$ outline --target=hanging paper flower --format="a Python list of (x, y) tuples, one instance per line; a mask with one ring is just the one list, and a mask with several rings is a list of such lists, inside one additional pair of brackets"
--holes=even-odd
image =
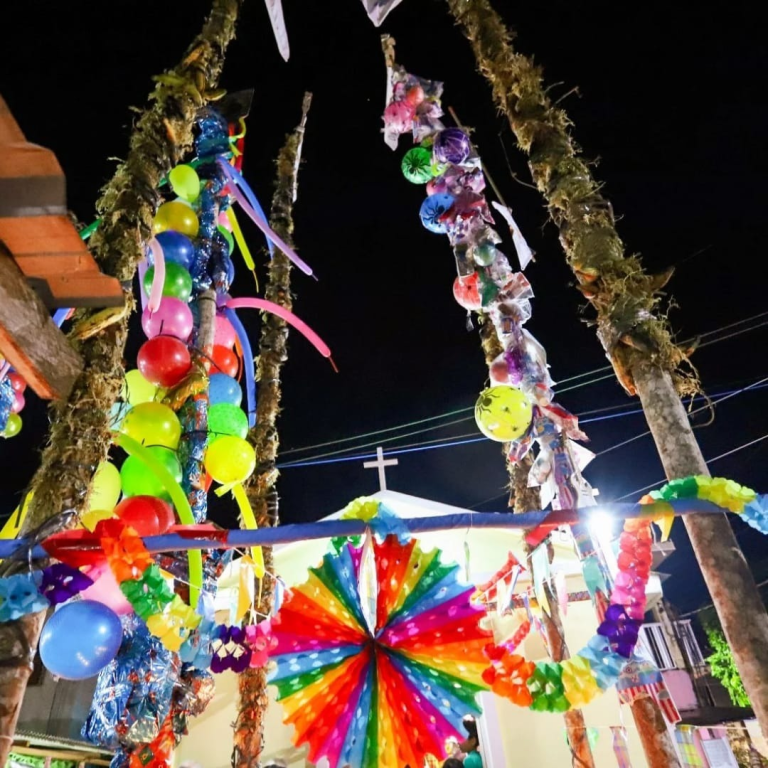
[(142, 541), (134, 529), (117, 520), (109, 520), (101, 521), (97, 526), (95, 533), (100, 538), (103, 551), (118, 583), (136, 578), (153, 563), (152, 559)]
[(38, 586), (43, 579), (40, 571), (32, 573), (24, 573), (11, 576), (0, 579), (0, 622), (6, 622), (18, 619), (25, 615), (38, 612), (49, 608), (49, 600), (39, 593)]
[(550, 712), (566, 712), (570, 707), (568, 700), (565, 696), (562, 674), (562, 665), (555, 662), (540, 662), (535, 665), (534, 671), (527, 683), (528, 688), (533, 698), (530, 708), (535, 711)]
[(63, 563), (56, 563), (49, 566), (42, 571), (42, 578), (40, 591), (47, 598), (51, 605), (55, 605), (65, 602), (89, 587), (93, 584), (93, 580), (88, 576), (77, 569)]
[(174, 595), (156, 563), (152, 563), (138, 579), (125, 581), (120, 584), (120, 589), (131, 604), (137, 614), (146, 621), (150, 616), (162, 613), (166, 605), (172, 602)]
[(589, 662), (586, 658), (578, 655), (562, 662), (562, 680), (566, 697), (572, 708), (578, 708), (586, 705), (600, 693), (600, 689), (598, 685)]
[(383, 541), (390, 535), (395, 535), (401, 544), (405, 543), (410, 535), (403, 519), (398, 516), (390, 510), (383, 504), (379, 504), (377, 515), (370, 520), (370, 528), (379, 540)]
[(276, 649), (278, 645), (278, 640), (272, 633), (272, 619), (267, 619), (255, 625), (250, 625), (245, 629), (246, 641), (252, 652), (249, 664), (250, 668), (260, 668), (266, 666), (268, 662), (270, 653)]
[(213, 649), (213, 656), (210, 667), (212, 672), (219, 674), (229, 669), (236, 673), (242, 672), (249, 667), (252, 652), (246, 641), (246, 634), (244, 628), (237, 626), (228, 627), (220, 625), (217, 632), (214, 636)]
[(638, 640), (639, 629), (641, 622), (629, 617), (624, 606), (612, 603), (607, 609), (604, 620), (597, 630), (598, 634), (607, 638), (610, 642), (612, 648), (621, 656), (629, 659)]
[(508, 699), (517, 705), (526, 707), (532, 704), (532, 696), (526, 684), (535, 671), (535, 664), (527, 661), (522, 656), (510, 653), (504, 646), (487, 646), (485, 652), (494, 663), (482, 673), (482, 678), (491, 688), (494, 693)]
[(606, 690), (615, 684), (622, 670), (627, 663), (627, 659), (612, 651), (608, 639), (599, 635), (594, 635), (583, 649), (579, 651), (578, 656), (585, 658), (589, 663), (597, 683), (602, 690)]
[(185, 604), (178, 595), (174, 595), (173, 599), (166, 609), (164, 613), (151, 616), (146, 620), (147, 628), (153, 636), (158, 637), (166, 648), (171, 651), (178, 652), (182, 644), (186, 639), (191, 631), (199, 625), (201, 617), (192, 610), (190, 606)]
[(213, 597), (205, 591), (199, 598), (197, 612), (202, 617), (199, 625), (186, 639), (180, 649), (179, 654), (182, 662), (200, 669), (206, 669), (210, 666), (213, 653), (212, 647), (213, 637), (216, 629)]

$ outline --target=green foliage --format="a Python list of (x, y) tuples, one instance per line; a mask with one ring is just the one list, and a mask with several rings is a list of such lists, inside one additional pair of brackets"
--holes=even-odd
[(737, 669), (729, 646), (721, 629), (707, 626), (706, 631), (708, 642), (714, 652), (707, 659), (713, 675), (727, 690), (734, 705), (747, 708), (750, 704), (741, 679)]

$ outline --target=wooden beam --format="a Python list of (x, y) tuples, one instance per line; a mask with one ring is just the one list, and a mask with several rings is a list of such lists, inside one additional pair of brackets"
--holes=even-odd
[(41, 299), (30, 286), (18, 267), (4, 247), (0, 243), (0, 352), (39, 396), (45, 399), (55, 399), (66, 398), (83, 367), (83, 363), (64, 335), (52, 321), (48, 310)]

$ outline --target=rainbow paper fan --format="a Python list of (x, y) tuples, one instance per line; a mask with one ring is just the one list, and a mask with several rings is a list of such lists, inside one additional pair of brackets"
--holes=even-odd
[(316, 762), (325, 755), (332, 768), (348, 765), (354, 768), (421, 768), (427, 755), (444, 756), (446, 739), (457, 736), (464, 716), (480, 714), (475, 695), (487, 688), (480, 677), (488, 662), (482, 651), (491, 636), (477, 624), (483, 613), (469, 602), (475, 588), (459, 582), (459, 566), (441, 562), (439, 549), (424, 553), (414, 539), (402, 545), (393, 534), (379, 544), (370, 536), (359, 549), (346, 543), (338, 553), (326, 554), (320, 567), (310, 569), (308, 581), (292, 589), (282, 606), (274, 631), (278, 644), (271, 658), (277, 665), (270, 678), (285, 712), (284, 722), (295, 727), (294, 744), (309, 744), (309, 761)]

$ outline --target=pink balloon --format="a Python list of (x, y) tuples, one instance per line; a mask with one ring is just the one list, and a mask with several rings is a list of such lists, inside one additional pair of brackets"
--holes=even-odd
[(108, 565), (104, 564), (98, 566), (94, 566), (87, 574), (95, 583), (81, 593), (83, 599), (97, 601), (109, 607), (118, 615), (128, 615), (134, 610), (123, 594), (111, 570)]
[(11, 407), (11, 413), (18, 413), (24, 408), (25, 404), (25, 398), (22, 392), (15, 392), (15, 397), (14, 402)]
[(188, 305), (176, 297), (163, 297), (155, 313), (147, 305), (142, 314), (142, 328), (149, 339), (161, 335), (172, 336), (186, 342), (193, 329), (193, 315)]
[(215, 337), (214, 344), (223, 346), (231, 350), (235, 345), (237, 335), (235, 330), (230, 321), (223, 315), (217, 315), (215, 319)]
[(219, 212), (218, 221), (218, 225), (230, 232), (232, 231), (232, 226), (227, 215), (226, 211)]

